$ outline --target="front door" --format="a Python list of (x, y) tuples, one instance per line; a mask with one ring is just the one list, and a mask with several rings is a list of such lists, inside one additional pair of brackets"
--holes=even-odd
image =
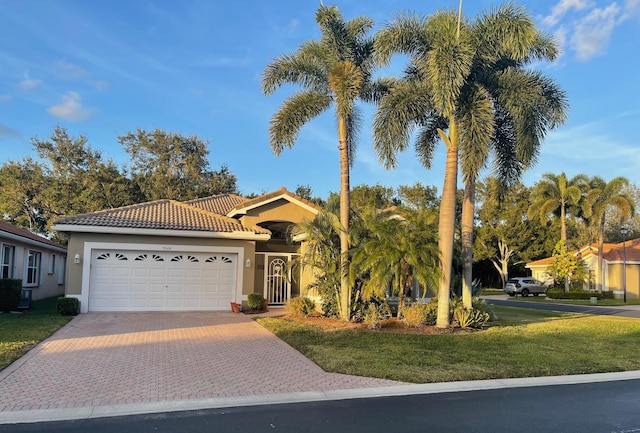
[(290, 254), (265, 254), (265, 265), (266, 270), (265, 275), (265, 297), (270, 305), (284, 305), (291, 295), (291, 283), (289, 270), (287, 265), (290, 258)]

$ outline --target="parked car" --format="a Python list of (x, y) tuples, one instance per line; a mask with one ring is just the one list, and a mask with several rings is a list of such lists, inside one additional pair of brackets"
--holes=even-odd
[(545, 293), (548, 287), (546, 284), (530, 277), (516, 277), (508, 280), (505, 286), (505, 292), (510, 296), (514, 296), (519, 293), (522, 296), (527, 296), (530, 294), (537, 296)]

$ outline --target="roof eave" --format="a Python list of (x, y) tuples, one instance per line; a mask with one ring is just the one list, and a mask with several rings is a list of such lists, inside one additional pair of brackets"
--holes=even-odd
[(277, 195), (255, 203), (244, 206), (241, 204), (231, 210), (227, 215), (229, 217), (233, 217), (237, 215), (245, 215), (250, 210), (276, 201), (281, 199), (285, 199), (291, 203), (294, 203), (315, 215), (319, 214), (319, 210), (314, 207), (307, 204), (302, 201), (290, 196), (290, 195), (285, 192)]
[(60, 252), (66, 253), (67, 251), (65, 247), (52, 245), (48, 243), (39, 241), (23, 236), (4, 231), (2, 231), (2, 236), (8, 239), (26, 244), (32, 246), (36, 246), (40, 248), (44, 248), (55, 251)]
[(206, 238), (232, 239), (235, 240), (269, 240), (271, 235), (241, 231), (223, 232), (203, 231), (181, 230), (153, 229), (128, 228), (120, 227), (98, 226), (63, 224), (53, 225), (52, 229), (61, 232), (75, 232), (90, 233), (113, 234), (139, 235), (156, 236), (181, 237)]

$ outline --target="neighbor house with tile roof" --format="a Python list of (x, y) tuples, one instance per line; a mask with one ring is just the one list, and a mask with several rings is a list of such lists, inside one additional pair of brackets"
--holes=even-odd
[(16, 226), (4, 220), (0, 220), (0, 278), (22, 279), (23, 288), (31, 292), (31, 299), (38, 300), (63, 294), (65, 285), (66, 257), (66, 247), (48, 239), (35, 234), (30, 231)]
[(230, 302), (245, 302), (249, 293), (260, 292), (271, 305), (283, 305), (290, 297), (299, 295), (312, 279), (309, 273), (292, 272), (288, 264), (304, 250), (304, 241), (293, 241), (287, 235), (291, 227), (302, 221), (313, 219), (320, 209), (312, 203), (283, 188), (250, 200), (230, 193), (183, 202), (168, 199), (62, 218), (55, 221), (53, 228), (69, 237), (68, 247), (69, 261), (67, 268), (67, 295), (81, 300), (81, 311), (151, 311), (230, 310)]
[[(602, 275), (598, 275), (598, 249), (597, 244), (589, 244), (572, 253), (577, 257), (581, 257), (586, 266), (589, 274), (589, 281), (585, 282), (585, 289), (596, 290), (598, 280), (602, 282), (603, 291), (613, 291), (617, 297), (622, 297), (624, 292), (623, 271), (626, 267), (626, 284), (627, 298), (634, 299), (640, 299), (640, 238), (628, 240), (623, 243), (605, 243), (603, 250), (603, 270)], [(553, 257), (550, 257), (528, 263), (525, 266), (530, 269), (534, 278), (543, 281), (549, 280), (547, 270), (553, 262)]]

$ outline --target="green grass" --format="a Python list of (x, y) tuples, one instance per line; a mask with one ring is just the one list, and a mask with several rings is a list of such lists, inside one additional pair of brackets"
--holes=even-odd
[(58, 329), (70, 321), (72, 317), (62, 316), (56, 311), (56, 297), (33, 302), (31, 310), (19, 313), (0, 313), (0, 371), (19, 358), (31, 348), (54, 333)]
[(640, 320), (603, 316), (590, 316), (503, 307), (493, 307), (499, 319), (489, 328), (480, 332), (436, 334), (406, 334), (355, 329), (326, 331), (319, 326), (273, 318), (258, 319), (261, 324), (327, 371), (355, 375), (383, 378), (416, 383), (575, 374), (635, 370), (640, 369)]
[[(553, 299), (542, 296), (536, 297), (531, 296), (525, 297), (518, 296), (517, 299), (514, 297), (509, 299), (528, 302), (555, 303), (578, 305), (592, 306), (592, 305), (589, 299), (584, 300), (566, 299)], [(597, 301), (597, 306), (609, 306), (640, 305), (640, 299), (627, 299), (626, 305), (622, 299), (602, 299)]]

